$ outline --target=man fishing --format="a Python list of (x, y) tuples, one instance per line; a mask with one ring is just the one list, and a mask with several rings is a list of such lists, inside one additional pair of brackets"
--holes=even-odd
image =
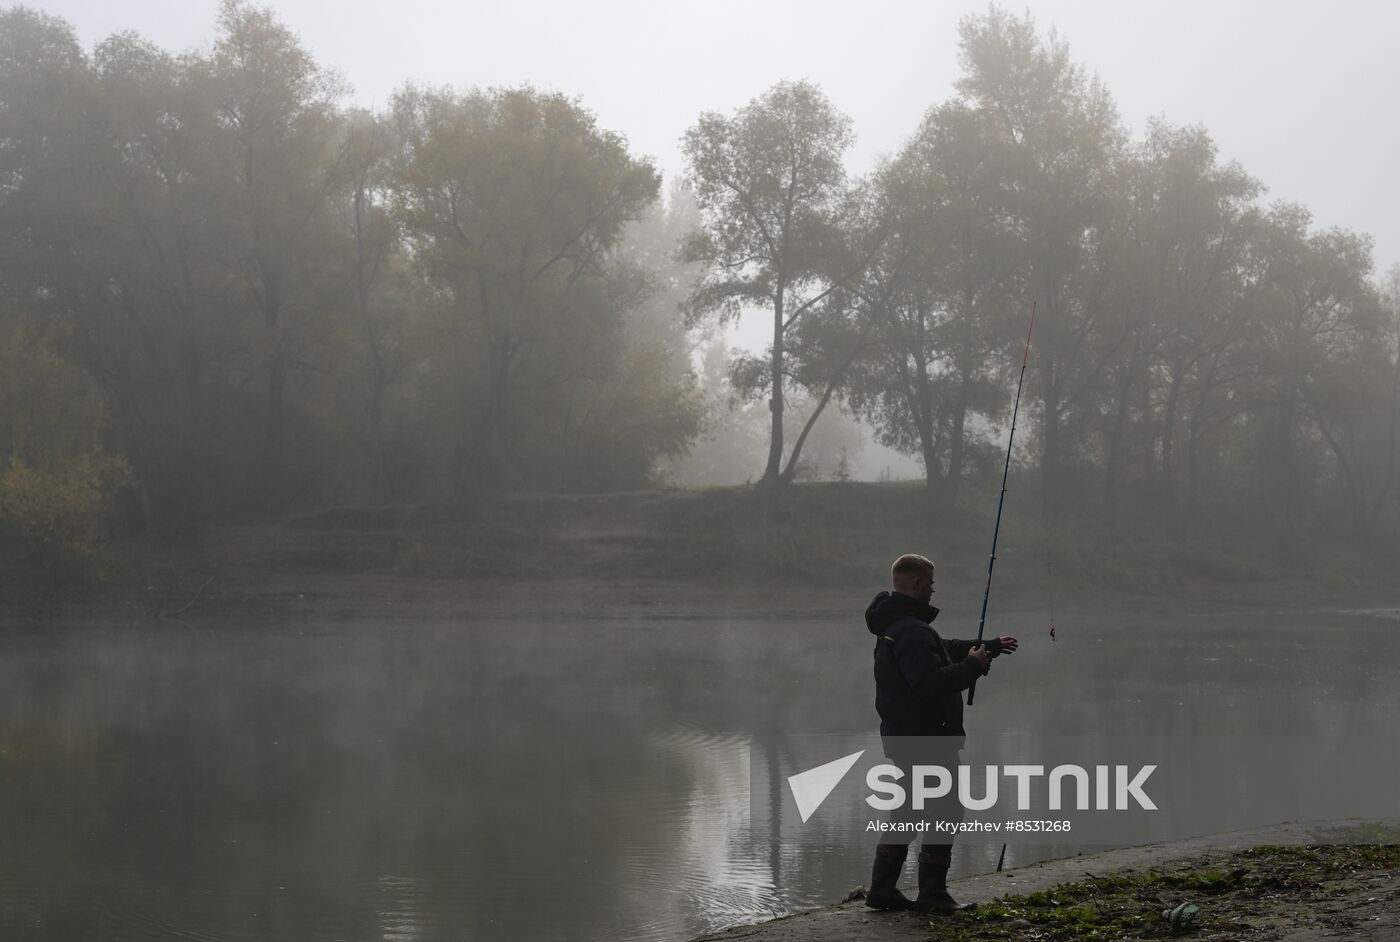
[[(939, 610), (929, 604), (934, 590), (934, 563), (922, 556), (906, 553), (892, 563), (892, 591), (882, 591), (872, 600), (865, 613), (867, 627), (875, 637), (874, 669), (880, 730), (887, 758), (903, 771), (902, 781), (909, 783), (914, 765), (940, 765), (954, 770), (964, 738), (962, 693), (988, 672), (991, 658), (1015, 652), (1019, 644), (1014, 637), (993, 638), (980, 642), (941, 638), (931, 625)], [(951, 912), (961, 908), (947, 890), (947, 876), (951, 861), (951, 843), (940, 843), (931, 831), (925, 831), (918, 860), (918, 898), (911, 901), (896, 887), (915, 832), (909, 825), (921, 821), (962, 821), (962, 806), (950, 792), (949, 797), (914, 812), (911, 800), (890, 814), (896, 838), (903, 835), (904, 842), (878, 844), (866, 905), (880, 910), (908, 909), (923, 912)]]

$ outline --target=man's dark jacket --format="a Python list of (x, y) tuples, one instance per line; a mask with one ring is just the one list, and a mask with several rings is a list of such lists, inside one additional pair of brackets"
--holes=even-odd
[[(867, 628), (875, 636), (874, 669), (876, 684), (876, 708), (881, 720), (881, 736), (964, 736), (962, 693), (983, 673), (978, 661), (967, 656), (977, 642), (941, 638), (931, 625), (939, 609), (897, 592), (882, 591), (872, 600), (865, 613)], [(989, 639), (983, 642), (994, 656), (1001, 653), (999, 640)]]

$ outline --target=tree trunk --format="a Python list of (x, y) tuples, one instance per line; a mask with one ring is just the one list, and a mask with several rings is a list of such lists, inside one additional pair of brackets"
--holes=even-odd
[(838, 384), (833, 381), (828, 385), (813, 411), (805, 423), (795, 443), (786, 465), (782, 473), (782, 482), (785, 486), (794, 479), (798, 466), (798, 461), (806, 440), (815, 424), (829, 402)]
[(369, 421), (370, 425), (371, 445), (375, 467), (376, 491), (381, 499), (389, 499), (393, 492), (388, 451), (383, 430), (383, 408), (387, 385), (387, 375), (381, 354), (376, 345), (372, 345), (373, 357), (373, 383)]
[(1142, 463), (1143, 479), (1141, 485), (1143, 494), (1150, 495), (1154, 486), (1156, 465), (1153, 444), (1156, 438), (1153, 429), (1153, 415), (1151, 399), (1151, 367), (1143, 369), (1138, 389), (1139, 412), (1142, 424)]
[[(1395, 477), (1397, 453), (1397, 438), (1400, 438), (1400, 343), (1398, 343), (1396, 360), (1393, 372), (1385, 465), (1380, 485), (1371, 507), (1370, 514), (1373, 518), (1379, 515), (1394, 483)], [(1400, 341), (1399, 334), (1396, 341)]]
[(365, 224), (367, 184), (363, 172), (356, 176), (353, 203), (354, 235), (356, 251), (355, 270), (356, 304), (372, 367), (372, 384), (369, 414), (369, 446), (374, 479), (373, 488), (381, 500), (389, 497), (388, 457), (382, 431), (383, 402), (386, 384), (386, 373), (382, 352), (375, 334), (369, 311), (369, 299), (371, 280), (366, 257)]
[(283, 505), (283, 484), (282, 480), (284, 448), (285, 394), (287, 367), (279, 330), (280, 308), (280, 291), (275, 279), (265, 279), (264, 318), (272, 348), (269, 371), (262, 457), (262, 501), (265, 511), (279, 512)]
[(1325, 422), (1319, 416), (1317, 423), (1319, 430), (1334, 456), (1342, 473), (1344, 489), (1353, 529), (1358, 539), (1358, 547), (1364, 550), (1370, 546), (1373, 530), (1374, 518), (1366, 512), (1368, 503), (1364, 490), (1364, 477), (1360, 468), (1360, 461), (1348, 453), (1339, 436), (1335, 435)]
[(1290, 389), (1284, 395), (1279, 405), (1277, 433), (1277, 451), (1275, 467), (1277, 475), (1276, 482), (1278, 496), (1279, 510), (1285, 519), (1292, 520), (1295, 514), (1293, 503), (1294, 493), (1294, 439), (1293, 428), (1296, 415), (1296, 401)]
[(1054, 524), (1060, 502), (1057, 498), (1058, 472), (1060, 445), (1060, 417), (1058, 395), (1052, 376), (1052, 368), (1048, 363), (1041, 373), (1044, 377), (1043, 418), (1043, 444), (1041, 473), (1043, 493), (1047, 510), (1047, 523)]
[(1175, 510), (1174, 476), (1173, 457), (1174, 433), (1183, 377), (1184, 365), (1179, 354), (1172, 364), (1171, 379), (1167, 400), (1164, 409), (1161, 433), (1161, 471), (1160, 496), (1164, 510), (1171, 516)]
[(784, 447), (783, 430), (784, 403), (783, 398), (784, 287), (780, 280), (774, 303), (774, 327), (770, 366), (771, 376), (771, 392), (770, 405), (771, 419), (770, 450), (763, 478), (764, 484), (776, 493), (781, 483), (781, 464)]
[(286, 363), (284, 354), (279, 348), (273, 355), (269, 368), (268, 400), (263, 453), (263, 501), (265, 509), (276, 513), (282, 509), (283, 499), (282, 471), (283, 467), (285, 404)]
[(927, 363), (922, 352), (917, 352), (916, 385), (908, 387), (908, 406), (918, 428), (921, 452), (925, 469), (925, 492), (932, 504), (941, 489), (942, 481), (938, 465), (938, 441), (929, 386)]
[(1103, 498), (1103, 513), (1105, 525), (1110, 529), (1116, 529), (1118, 525), (1118, 505), (1123, 465), (1125, 461), (1127, 423), (1133, 386), (1138, 370), (1141, 342), (1140, 338), (1135, 341), (1134, 348), (1117, 391), (1117, 409), (1105, 452), (1105, 468)]
[(181, 411), (180, 424), (183, 440), (177, 446), (185, 458), (180, 465), (193, 477), (188, 486), (190, 503), (185, 512), (190, 518), (189, 527), (198, 527), (198, 520), (207, 509), (207, 496), (212, 488), (208, 476), (208, 430), (205, 426), (205, 413), (203, 377), (203, 360), (194, 323), (196, 307), (193, 274), (186, 250), (182, 243), (178, 250), (178, 263), (180, 267), (180, 284), (179, 307), (181, 338), (181, 370), (183, 385), (183, 400), (178, 407)]
[(1198, 508), (1200, 493), (1200, 443), (1208, 428), (1203, 425), (1203, 418), (1210, 400), (1211, 392), (1215, 388), (1219, 365), (1220, 352), (1218, 348), (1212, 355), (1204, 379), (1200, 383), (1200, 391), (1191, 407), (1188, 429), (1188, 490), (1185, 504), (1178, 516), (1178, 526), (1183, 540), (1188, 534)]
[(964, 371), (959, 385), (952, 416), (951, 438), (947, 471), (940, 499), (941, 509), (949, 513), (954, 509), (960, 484), (965, 452), (965, 427), (969, 396), (970, 379), (968, 371)]
[[(515, 348), (510, 336), (498, 336), (488, 344), (488, 358), (489, 388), (484, 410), (479, 424), (475, 451), (480, 459), (494, 458), (498, 463), (504, 460), (504, 440), (500, 433)], [(478, 470), (484, 470), (484, 465), (479, 462)]]

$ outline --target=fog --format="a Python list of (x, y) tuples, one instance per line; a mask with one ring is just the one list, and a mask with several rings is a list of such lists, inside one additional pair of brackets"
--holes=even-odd
[[(956, 737), (966, 690), (968, 735), (1168, 737), (1369, 736), (1380, 766), (1395, 754), (1400, 537), (1400, 124), (1393, 120), (1400, 7), (1361, 5), (1039, 3), (1024, 11), (977, 4), (522, 5), (69, 2), (0, 8), (0, 805), (12, 814), (0, 874), (0, 939), (460, 939), (675, 941), (836, 901), (856, 885), (893, 879), (867, 848), (788, 842), (751, 825), (749, 739), (775, 733), (767, 811), (782, 807), (781, 737), (874, 733), (889, 718)], [(962, 844), (924, 872), (963, 877), (996, 869), (995, 845)], [(1011, 867), (1095, 849), (1067, 838), (1013, 849)], [(1296, 807), (1302, 791), (1283, 779), (1261, 807)], [(1235, 818), (1239, 784), (1212, 809), (1211, 830)], [(1184, 835), (1191, 815), (1168, 808), (1160, 820)], [(1222, 760), (1271, 752), (1220, 742)], [(871, 597), (909, 611), (886, 625)]]
[[(807, 78), (822, 85), (838, 108), (853, 117), (859, 138), (847, 163), (859, 173), (901, 145), (930, 103), (948, 97), (958, 73), (956, 28), (959, 18), (987, 7), (976, 2), (843, 4), (722, 2), (686, 5), (620, 3), (459, 6), (416, 0), (386, 6), (355, 0), (332, 5), (311, 0), (282, 0), (274, 8), (320, 60), (342, 72), (361, 106), (383, 106), (406, 79), (462, 87), (531, 84), (581, 98), (606, 127), (625, 134), (635, 152), (653, 156), (668, 178), (685, 171), (678, 141), (697, 113), (707, 110), (729, 111), (780, 79)], [(1153, 115), (1209, 128), (1226, 159), (1239, 160), (1269, 185), (1273, 197), (1308, 204), (1323, 225), (1341, 225), (1374, 235), (1381, 268), (1400, 260), (1400, 186), (1389, 159), (1400, 147), (1400, 125), (1391, 118), (1400, 70), (1394, 51), (1400, 13), (1393, 5), (1351, 0), (1335, 3), (1215, 3), (1204, 0), (1129, 6), (1104, 0), (1065, 0), (1008, 5), (1059, 31), (1084, 63), (1109, 86), (1128, 126), (1140, 132)], [(167, 49), (199, 48), (214, 41), (215, 0), (109, 3), (92, 0), (46, 0), (30, 5), (69, 20), (89, 45), (121, 30), (135, 30)]]
[[(668, 7), (640, 3), (498, 5), (474, 9), (416, 0), (395, 4), (391, 16), (377, 3), (284, 0), (273, 7), (318, 59), (341, 73), (357, 105), (381, 109), (405, 81), (468, 87), (531, 85), (577, 97), (609, 129), (625, 135), (633, 152), (653, 158), (667, 181), (686, 173), (679, 142), (695, 114), (739, 108), (759, 90), (787, 77), (811, 79), (854, 121), (857, 137), (845, 160), (850, 172), (863, 174), (902, 145), (930, 103), (950, 96), (957, 76), (957, 23), (985, 3), (872, 3), (853, 14), (845, 4), (725, 3)], [(1069, 41), (1075, 57), (1106, 83), (1128, 129), (1141, 134), (1152, 117), (1208, 128), (1224, 160), (1238, 160), (1267, 186), (1267, 198), (1303, 203), (1321, 226), (1341, 226), (1373, 237), (1378, 271), (1400, 261), (1400, 182), (1389, 157), (1400, 149), (1400, 123), (1388, 119), (1400, 73), (1391, 38), (1400, 32), (1400, 11), (1389, 5), (1350, 0), (1339, 4), (1190, 2), (1133, 6), (1093, 0), (1016, 4)], [(133, 30), (168, 49), (204, 48), (213, 43), (217, 1), (112, 4), (82, 0), (47, 0), (32, 6), (67, 19), (88, 45), (122, 30)], [(880, 445), (868, 426), (856, 425), (855, 479), (918, 478), (918, 462)], [(728, 327), (734, 344), (759, 352), (772, 340), (763, 315), (751, 312)], [(711, 483), (741, 483), (748, 475), (720, 474)], [(698, 468), (690, 468), (677, 480), (698, 481)], [(822, 427), (843, 424), (833, 415)]]

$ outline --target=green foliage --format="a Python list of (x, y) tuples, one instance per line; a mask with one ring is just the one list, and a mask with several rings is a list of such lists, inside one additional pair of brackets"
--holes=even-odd
[(682, 385), (657, 372), (656, 345), (630, 337), (637, 313), (653, 289), (645, 272), (618, 251), (626, 225), (641, 218), (655, 200), (660, 178), (649, 162), (631, 157), (619, 135), (599, 129), (592, 115), (568, 98), (527, 88), (459, 93), (408, 87), (395, 98), (392, 121), (401, 146), (393, 164), (394, 207), (423, 272), (450, 299), (454, 338), (432, 357), (439, 369), (460, 379), (444, 405), (462, 459), (458, 481), (570, 488), (636, 484), (648, 478), (653, 463), (688, 440), (695, 423)]
[[(1273, 917), (1262, 905), (1267, 901), (1281, 901), (1290, 919), (1316, 901), (1335, 897), (1339, 884), (1360, 872), (1390, 870), (1400, 866), (1400, 847), (1379, 845), (1290, 847), (1267, 845), (1211, 860), (1142, 872), (1130, 871), (1061, 884), (1044, 891), (1002, 897), (974, 910), (956, 913), (939, 920), (939, 937), (957, 942), (1043, 938), (1067, 942), (1172, 936), (1195, 927), (1212, 933), (1224, 930), (1234, 937), (1272, 928)], [(1195, 918), (1180, 918), (1188, 912)]]
[(945, 508), (952, 506), (973, 452), (987, 441), (992, 427), (976, 420), (1000, 418), (1009, 405), (1007, 363), (1012, 361), (1019, 312), (1017, 300), (1023, 254), (1008, 206), (1007, 182), (997, 168), (998, 151), (986, 115), (956, 102), (929, 110), (913, 139), (878, 175), (876, 184), (893, 232), (871, 267), (867, 295), (873, 298), (871, 350), (856, 369), (850, 397), (860, 413), (872, 421), (883, 444), (921, 458), (930, 492), (937, 492)]
[(57, 460), (51, 468), (36, 468), (15, 457), (0, 479), (0, 520), (22, 541), (31, 562), (47, 575), (58, 578), (87, 574), (86, 566), (107, 536), (107, 525), (114, 493), (132, 482), (129, 466), (119, 458), (98, 452)]
[[(993, 493), (1029, 307), (1039, 306), (1015, 460), (1052, 532), (1070, 533), (1067, 578), (1131, 580), (1148, 560), (1158, 589), (1187, 578), (1237, 582), (1311, 556), (1329, 586), (1364, 580), (1400, 539), (1400, 268), (1375, 285), (1370, 239), (1341, 229), (1317, 229), (1304, 206), (1261, 204), (1262, 184), (1220, 156), (1208, 130), (1156, 121), (1131, 142), (1106, 89), (1030, 18), (993, 9), (960, 25), (961, 76), (953, 99), (932, 105), (899, 152), (864, 181), (845, 174), (853, 126), (811, 82), (779, 82), (731, 114), (702, 113), (684, 136), (689, 181), (658, 203), (659, 173), (576, 99), (527, 87), (471, 91), (405, 86), (382, 115), (344, 106), (345, 87), (269, 9), (224, 0), (210, 50), (176, 55), (125, 32), (84, 51), (67, 23), (21, 7), (0, 11), (0, 428), (10, 456), (67, 482), (63, 462), (100, 444), (129, 463), (146, 529), (155, 538), (191, 537), (206, 523), (342, 502), (437, 501), (492, 490), (606, 491), (647, 486), (694, 447), (690, 470), (737, 482), (759, 476), (776, 485), (841, 468), (827, 415), (854, 408), (885, 443), (920, 458), (941, 518)], [(774, 485), (751, 554), (774, 572), (814, 567), (789, 548), (821, 501), (783, 501)], [(716, 327), (757, 309), (774, 322), (769, 350), (733, 360)], [(1348, 531), (1352, 553), (1319, 552), (1317, 531)]]
[(132, 464), (148, 532), (159, 539), (189, 537), (207, 522), (332, 501), (437, 496), (483, 487), (604, 488), (647, 484), (661, 459), (684, 450), (700, 421), (674, 285), (666, 302), (674, 231), (642, 246), (623, 237), (655, 202), (659, 175), (574, 100), (525, 88), (464, 94), (406, 88), (386, 116), (341, 108), (344, 86), (270, 10), (237, 0), (225, 0), (211, 51), (174, 56), (131, 34), (117, 34), (84, 54), (66, 24), (23, 9), (0, 12), (0, 231), (6, 246), (0, 269), (10, 303), (0, 314), (0, 358), (15, 366), (0, 387), (0, 428), (21, 458), (89, 448), (99, 436)]
[(846, 179), (841, 157), (854, 141), (850, 119), (836, 111), (820, 89), (808, 82), (780, 82), (731, 117), (706, 112), (686, 133), (683, 144), (696, 199), (704, 215), (704, 225), (692, 232), (684, 248), (684, 257), (709, 266), (687, 307), (694, 319), (714, 312), (725, 318), (736, 317), (745, 301), (781, 309), (789, 291), (799, 291), (830, 276), (831, 252), (840, 239), (835, 220), (844, 198)]
[[(745, 398), (766, 398), (770, 404), (769, 454), (763, 476), (774, 496), (778, 485), (795, 477), (805, 434), (841, 385), (860, 350), (859, 330), (851, 331), (852, 304), (844, 292), (862, 272), (883, 235), (871, 236), (872, 218), (860, 189), (849, 187), (841, 158), (854, 140), (850, 119), (835, 109), (820, 89), (808, 82), (780, 82), (730, 117), (707, 112), (686, 132), (683, 147), (702, 221), (683, 243), (682, 260), (704, 266), (684, 306), (692, 326), (716, 315), (722, 323), (735, 319), (746, 306), (756, 306), (772, 316), (772, 342), (765, 359), (739, 363), (734, 385)], [(785, 383), (804, 385), (818, 405), (788, 454), (784, 440)]]

